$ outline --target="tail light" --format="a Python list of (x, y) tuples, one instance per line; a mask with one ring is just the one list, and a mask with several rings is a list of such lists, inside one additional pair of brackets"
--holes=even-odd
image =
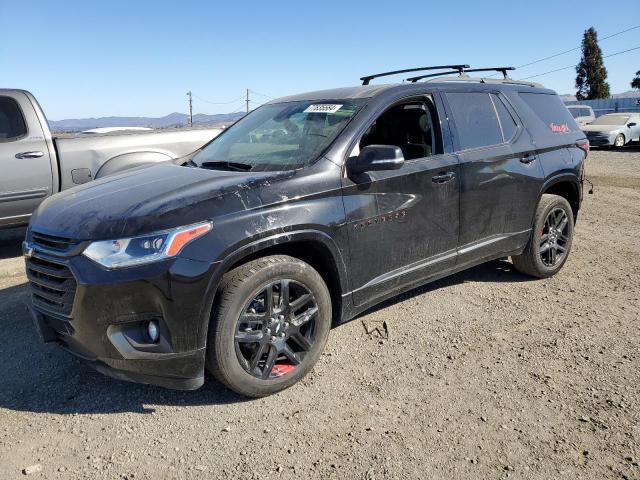
[(588, 140), (583, 140), (576, 143), (576, 146), (585, 152), (585, 159), (587, 155), (588, 157), (589, 149), (589, 144)]

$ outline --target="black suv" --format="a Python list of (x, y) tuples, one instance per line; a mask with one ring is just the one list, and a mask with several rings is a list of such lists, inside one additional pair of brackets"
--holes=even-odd
[(582, 200), (583, 165), (589, 144), (556, 93), (537, 85), (506, 79), (470, 78), (456, 65), (461, 75), (398, 84), (367, 85), (374, 76), (364, 77), (364, 86), (314, 92), (278, 99), (256, 109), (198, 151), (177, 161), (138, 168), (63, 192), (45, 201), (32, 218), (23, 247), (35, 321), (44, 342), (56, 342), (104, 373), (117, 378), (181, 389), (194, 389), (203, 385), (205, 365), (221, 383), (246, 396), (264, 396), (289, 387), (310, 371), (321, 354), (331, 328), (391, 296), (489, 260), (510, 256), (517, 270), (536, 277), (549, 277), (559, 271), (569, 256), (575, 220)]

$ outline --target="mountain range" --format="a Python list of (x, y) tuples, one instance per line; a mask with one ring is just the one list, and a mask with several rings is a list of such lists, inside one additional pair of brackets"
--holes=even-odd
[[(49, 120), (50, 129), (55, 132), (72, 132), (104, 127), (148, 127), (156, 129), (161, 128), (170, 128), (188, 125), (188, 115), (176, 112), (162, 117), (115, 117), (117, 116), (80, 119)], [(237, 112), (235, 113), (206, 115), (208, 114), (194, 114), (193, 119), (193, 125), (210, 125), (214, 126), (231, 124), (246, 114), (243, 112)]]

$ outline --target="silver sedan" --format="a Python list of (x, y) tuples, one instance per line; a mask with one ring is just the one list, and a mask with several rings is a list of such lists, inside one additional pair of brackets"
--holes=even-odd
[(591, 146), (614, 146), (618, 148), (622, 147), (631, 141), (640, 139), (640, 114), (634, 113), (613, 113), (601, 116), (589, 124), (581, 126), (587, 137)]

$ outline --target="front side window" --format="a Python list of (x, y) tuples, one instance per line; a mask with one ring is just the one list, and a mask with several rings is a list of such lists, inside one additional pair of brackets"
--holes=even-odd
[(503, 143), (503, 137), (495, 108), (489, 94), (480, 92), (448, 92), (446, 96), (450, 105), (457, 132), (459, 137), (460, 146), (462, 150), (489, 146)]
[(394, 106), (384, 112), (369, 126), (359, 142), (360, 149), (370, 145), (391, 145), (399, 147), (402, 151), (405, 160), (412, 160), (427, 157), (441, 152), (436, 143), (437, 133), (434, 127), (436, 123), (433, 117), (435, 110), (432, 104), (421, 101), (415, 101)]
[(333, 141), (363, 105), (360, 101), (334, 100), (330, 101), (304, 101), (270, 104), (261, 107), (243, 118), (207, 145), (193, 157), (192, 161), (202, 168), (231, 168), (240, 170), (253, 171), (287, 170), (299, 168), (314, 162)]
[(23, 137), (27, 134), (27, 130), (25, 121), (21, 111), (16, 101), (12, 98), (4, 96), (0, 96), (0, 142), (7, 142), (16, 140)]

